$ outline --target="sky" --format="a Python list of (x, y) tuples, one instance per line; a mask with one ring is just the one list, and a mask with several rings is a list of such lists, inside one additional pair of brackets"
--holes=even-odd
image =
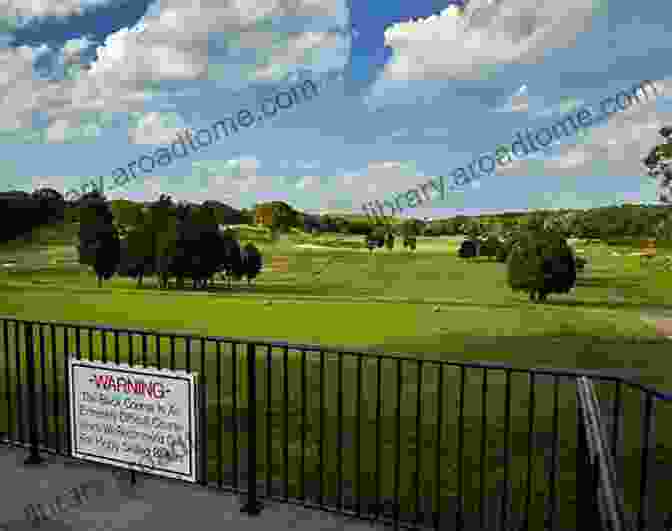
[[(672, 123), (672, 79), (669, 73), (669, 35), (664, 27), (672, 17), (672, 2), (655, 2), (655, 8), (641, 9), (624, 0), (271, 0), (3, 0), (0, 4), (0, 95), (0, 191), (48, 186), (63, 193), (102, 176), (107, 198), (152, 201), (164, 193), (186, 201), (218, 200), (240, 209), (260, 202), (280, 199), (306, 212), (361, 213), (364, 202), (389, 198), (468, 164), (478, 156), (514, 141), (516, 133), (548, 126), (585, 105), (597, 108), (600, 101), (648, 80), (656, 84), (657, 93), (590, 126), (582, 134), (559, 139), (546, 148), (482, 176), (463, 187), (404, 211), (404, 216), (428, 218), (527, 209), (586, 208), (626, 203), (657, 204), (657, 183), (645, 173), (641, 160), (661, 139), (657, 130)], [(179, 133), (200, 131), (245, 109), (252, 110), (252, 124), (208, 144), (163, 164), (149, 159), (161, 148), (169, 148)], [(145, 156), (143, 170), (134, 167), (136, 178), (124, 185), (114, 185), (118, 170)], [(281, 106), (271, 118), (259, 114), (261, 98)], [(309, 98), (296, 97), (309, 79), (319, 89)]]

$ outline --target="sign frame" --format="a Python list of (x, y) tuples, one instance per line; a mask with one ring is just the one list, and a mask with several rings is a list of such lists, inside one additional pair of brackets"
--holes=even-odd
[[(202, 389), (199, 379), (199, 373), (179, 370), (160, 369), (123, 363), (103, 362), (78, 359), (71, 355), (68, 361), (68, 392), (70, 416), (70, 453), (73, 458), (106, 464), (124, 469), (148, 473), (164, 477), (195, 483), (201, 479), (202, 440), (201, 415), (195, 413), (201, 411)], [(184, 447), (185, 441), (188, 446), (186, 471), (176, 471), (166, 466), (156, 465), (157, 458), (152, 455), (151, 464), (147, 464), (147, 455), (136, 455), (129, 459), (119, 458), (92, 453), (90, 448), (81, 450), (78, 435), (79, 430), (78, 421), (81, 417), (78, 413), (78, 405), (87, 402), (77, 399), (81, 391), (83, 381), (78, 373), (87, 371), (102, 371), (108, 376), (112, 373), (113, 382), (117, 382), (118, 377), (135, 379), (139, 378), (159, 380), (165, 388), (165, 382), (170, 382), (174, 385), (185, 386), (186, 404), (179, 404), (186, 420), (185, 430), (182, 435), (186, 435), (186, 442), (181, 436), (177, 440)], [(162, 446), (173, 446), (169, 449), (174, 454), (175, 441)], [(115, 428), (123, 427), (124, 423), (119, 423), (114, 416)], [(132, 398), (141, 401), (145, 397), (136, 395)], [(150, 413), (153, 418), (160, 417), (155, 413)], [(125, 426), (133, 429), (132, 423)], [(165, 464), (171, 463), (169, 459)]]

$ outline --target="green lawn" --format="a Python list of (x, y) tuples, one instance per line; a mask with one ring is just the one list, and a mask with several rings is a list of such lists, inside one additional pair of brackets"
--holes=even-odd
[[(217, 288), (208, 292), (157, 290), (154, 279), (147, 279), (143, 289), (136, 289), (133, 280), (115, 278), (98, 290), (95, 277), (88, 271), (67, 262), (77, 258), (71, 239), (76, 229), (39, 231), (31, 243), (0, 248), (0, 265), (13, 258), (17, 267), (0, 267), (0, 314), (26, 319), (87, 322), (114, 326), (327, 345), (395, 352), (419, 359), (498, 361), (521, 367), (603, 368), (634, 376), (663, 390), (672, 388), (670, 343), (656, 336), (650, 323), (642, 320), (641, 313), (660, 314), (672, 311), (672, 275), (641, 266), (639, 256), (623, 256), (633, 250), (593, 245), (583, 248), (589, 264), (571, 295), (555, 296), (545, 305), (530, 304), (524, 294), (513, 294), (506, 284), (506, 265), (484, 261), (466, 263), (455, 256), (461, 238), (419, 238), (416, 254), (405, 251), (297, 248), (289, 239), (272, 246), (260, 241), (267, 268), (273, 255), (290, 256), (289, 273), (264, 271), (250, 289), (243, 283), (230, 291), (219, 281)], [(434, 452), (438, 370), (425, 365), (422, 386), (422, 446), (415, 432), (417, 368), (405, 364), (401, 424), (402, 442), (402, 509), (414, 509), (415, 497), (411, 480), (417, 448), (421, 448), (421, 477), (430, 497), (436, 465)], [(466, 370), (464, 473), (467, 504), (476, 503), (480, 494), (481, 370)], [(444, 372), (444, 423), (442, 439), (442, 498), (456, 494), (457, 408), (458, 370), (453, 368)], [(560, 386), (560, 491), (571, 494), (575, 485), (576, 399), (574, 385), (564, 380)], [(551, 433), (552, 387), (548, 380), (537, 385), (535, 431), (541, 436), (534, 446), (533, 511), (539, 519), (543, 510), (543, 479), (547, 469), (544, 433)], [(504, 375), (489, 374), (487, 421), (488, 461), (487, 491), (493, 492), (503, 464), (496, 454), (503, 440)], [(382, 495), (392, 495), (395, 430), (396, 366), (389, 360), (381, 367), (383, 388), (381, 437), (389, 442), (383, 453)], [(514, 374), (512, 402), (512, 480), (516, 489), (522, 482), (527, 465), (527, 377)], [(336, 360), (329, 358), (325, 393), (326, 485), (335, 486), (335, 404)], [(208, 398), (210, 479), (216, 478), (218, 392), (214, 383), (217, 372), (214, 345), (208, 344), (205, 353)], [(626, 430), (628, 501), (636, 506), (638, 479), (628, 476), (637, 462), (639, 407), (635, 394), (626, 399)], [(290, 461), (300, 454), (300, 354), (290, 352), (290, 404), (289, 427)], [(308, 479), (316, 479), (316, 442), (320, 429), (319, 392), (308, 399), (306, 464)], [(364, 494), (376, 492), (371, 477), (376, 464), (374, 423), (362, 421)], [(356, 380), (352, 358), (344, 360), (344, 432), (354, 435)], [(275, 440), (282, 437), (282, 371), (273, 372), (272, 428)], [(376, 392), (375, 363), (366, 368), (361, 396), (362, 410), (375, 420)], [(658, 454), (670, 466), (670, 411), (657, 426)], [(221, 371), (223, 416), (232, 412), (231, 370)], [(282, 445), (272, 445), (273, 476), (282, 472)], [(193, 344), (190, 367), (200, 370), (200, 344)], [(352, 479), (352, 454), (346, 447), (344, 479)], [(260, 399), (265, 400), (265, 374), (259, 351)], [(232, 456), (231, 436), (223, 434), (223, 456)], [(102, 350), (97, 333), (93, 340), (93, 359), (101, 359)], [(565, 505), (561, 517), (568, 526), (573, 518), (572, 505)], [(184, 345), (178, 346), (177, 369), (186, 367)], [(320, 380), (314, 363), (309, 366), (309, 384)], [(3, 345), (0, 341), (0, 375), (7, 368)], [(289, 479), (296, 483), (299, 466), (290, 464)], [(50, 337), (46, 337), (46, 364), (51, 367)], [(89, 353), (88, 334), (82, 334), (83, 353)], [(136, 363), (142, 350), (138, 337), (134, 349)], [(122, 360), (127, 360), (127, 343), (121, 343)], [(154, 360), (155, 344), (149, 341), (150, 361)], [(63, 340), (59, 336), (56, 353), (61, 356)], [(15, 374), (15, 363), (10, 356), (9, 370)], [(244, 389), (237, 406), (245, 407)], [(260, 409), (259, 430), (266, 425)], [(167, 341), (161, 343), (161, 353), (168, 352)], [(231, 352), (221, 363), (231, 365)], [(54, 383), (48, 382), (47, 391), (54, 393)], [(13, 352), (14, 338), (10, 337), (8, 348)]]

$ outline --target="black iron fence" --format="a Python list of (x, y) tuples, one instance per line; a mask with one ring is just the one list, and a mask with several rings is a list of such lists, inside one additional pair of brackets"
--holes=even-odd
[[(312, 346), (78, 324), (27, 321), (0, 316), (0, 431), (3, 443), (30, 448), (29, 462), (40, 462), (40, 452), (71, 456), (67, 359), (71, 358), (200, 372), (204, 398), (202, 416), (208, 437), (203, 440), (202, 485), (244, 495), (243, 511), (256, 515), (262, 508), (259, 499), (282, 501), (407, 528), (516, 530), (568, 530), (586, 526), (585, 503), (603, 500), (605, 484), (595, 463), (608, 463), (609, 493), (615, 493), (624, 520), (636, 530), (671, 529), (669, 491), (672, 484), (672, 407), (667, 396), (648, 387), (619, 377), (589, 371), (517, 368), (500, 364), (440, 361), (374, 353), (357, 353)], [(596, 455), (588, 412), (594, 410), (599, 400), (600, 444), (602, 454)], [(582, 377), (590, 378), (590, 396), (581, 390)], [(600, 528), (608, 529), (608, 519), (599, 521)]]

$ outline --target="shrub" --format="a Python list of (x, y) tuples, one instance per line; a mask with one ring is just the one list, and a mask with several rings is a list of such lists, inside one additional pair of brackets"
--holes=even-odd
[(465, 239), (462, 243), (458, 252), (458, 255), (462, 258), (472, 258), (476, 257), (478, 253), (478, 249), (477, 242), (469, 239)]
[(416, 248), (417, 242), (416, 237), (412, 236), (408, 236), (404, 239), (403, 244), (404, 248), (409, 248), (414, 251)]
[(389, 233), (388, 233), (385, 239), (385, 245), (390, 252), (393, 249), (394, 245), (394, 236), (391, 232)]
[(508, 283), (514, 291), (525, 291), (530, 293), (530, 300), (534, 301), (536, 295), (538, 301), (545, 301), (548, 293), (568, 293), (575, 284), (576, 280), (576, 264), (571, 250), (564, 237), (554, 231), (538, 230), (524, 234), (512, 248), (508, 261)]
[(498, 237), (494, 235), (489, 235), (485, 240), (485, 241), (481, 243), (479, 255), (487, 257), (490, 259), (496, 257), (499, 249), (502, 245)]

